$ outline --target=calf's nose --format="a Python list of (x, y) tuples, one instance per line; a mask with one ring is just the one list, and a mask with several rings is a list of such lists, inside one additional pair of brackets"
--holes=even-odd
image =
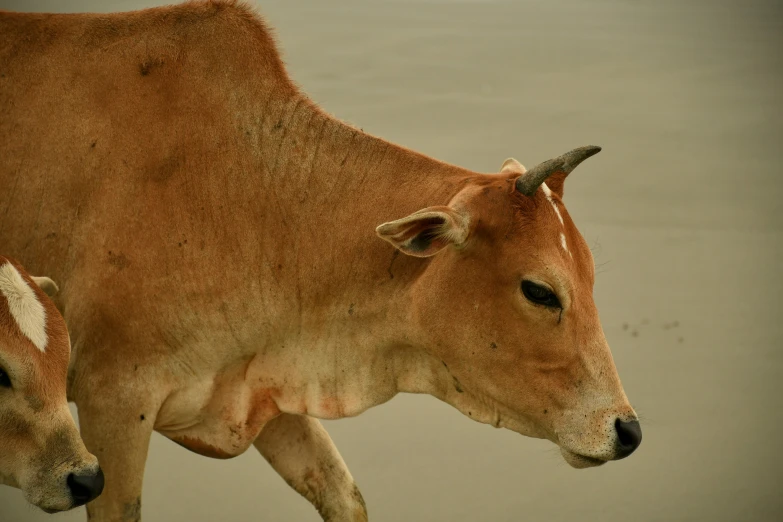
[(104, 473), (99, 467), (96, 473), (80, 474), (70, 473), (67, 478), (67, 484), (72, 496), (75, 507), (83, 505), (95, 499), (102, 493), (104, 486)]
[(632, 454), (638, 447), (642, 440), (642, 432), (639, 422), (635, 420), (627, 422), (623, 421), (618, 418), (615, 423), (615, 427), (617, 434), (617, 459), (622, 459)]

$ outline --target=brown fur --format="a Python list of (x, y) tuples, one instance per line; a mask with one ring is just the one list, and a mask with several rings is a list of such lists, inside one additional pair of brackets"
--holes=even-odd
[[(34, 268), (51, 274), (64, 285), (58, 301), (71, 330), (75, 347), (69, 392), (79, 407), (85, 441), (101, 460), (107, 476), (106, 492), (89, 507), (94, 520), (117, 520), (139, 497), (149, 438), (152, 428), (196, 451), (220, 457), (238, 455), (254, 444), (290, 484), (336, 520), (361, 520), (367, 515), (349, 472), (319, 424), (287, 422), (294, 415), (334, 418), (355, 415), (401, 391), (429, 393), (457, 407), (471, 418), (557, 442), (571, 464), (582, 466), (614, 459), (612, 420), (636, 418), (621, 388), (592, 298), (593, 265), (590, 253), (561, 203), (565, 229), (540, 191), (531, 199), (513, 191), (515, 173), (479, 174), (446, 164), (361, 132), (322, 112), (287, 78), (268, 27), (242, 3), (211, 1), (112, 15), (0, 14), (0, 185), (12, 188), (0, 194), (0, 244)], [(426, 208), (445, 206), (450, 216), (431, 236), (440, 240), (424, 257), (398, 255), (407, 246), (375, 237), (375, 228)], [(551, 284), (564, 301), (561, 313), (528, 303), (518, 288), (526, 276)], [(455, 245), (453, 224), (468, 227), (466, 241)], [(284, 441), (301, 439), (302, 453), (286, 452)], [(559, 247), (560, 230), (566, 234), (571, 256)], [(324, 473), (323, 461), (338, 471)]]

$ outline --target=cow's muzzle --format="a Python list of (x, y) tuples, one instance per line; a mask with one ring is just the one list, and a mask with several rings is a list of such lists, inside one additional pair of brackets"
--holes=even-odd
[(640, 424), (638, 420), (624, 421), (618, 418), (615, 422), (615, 427), (617, 434), (617, 447), (615, 457), (616, 461), (632, 454), (639, 446), (642, 440), (642, 433)]

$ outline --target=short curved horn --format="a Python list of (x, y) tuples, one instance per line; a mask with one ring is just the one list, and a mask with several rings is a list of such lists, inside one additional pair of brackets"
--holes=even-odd
[(556, 158), (548, 160), (535, 166), (517, 179), (515, 185), (517, 191), (528, 196), (533, 196), (541, 185), (548, 177), (557, 172), (561, 172), (567, 175), (571, 172), (583, 161), (601, 151), (601, 147), (595, 146), (584, 146), (572, 150)]

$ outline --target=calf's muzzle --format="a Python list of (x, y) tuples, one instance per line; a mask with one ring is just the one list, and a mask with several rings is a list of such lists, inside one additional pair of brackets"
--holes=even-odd
[(95, 499), (102, 493), (104, 486), (104, 474), (100, 466), (96, 473), (79, 474), (70, 473), (67, 478), (67, 484), (72, 496), (74, 508), (83, 505)]

